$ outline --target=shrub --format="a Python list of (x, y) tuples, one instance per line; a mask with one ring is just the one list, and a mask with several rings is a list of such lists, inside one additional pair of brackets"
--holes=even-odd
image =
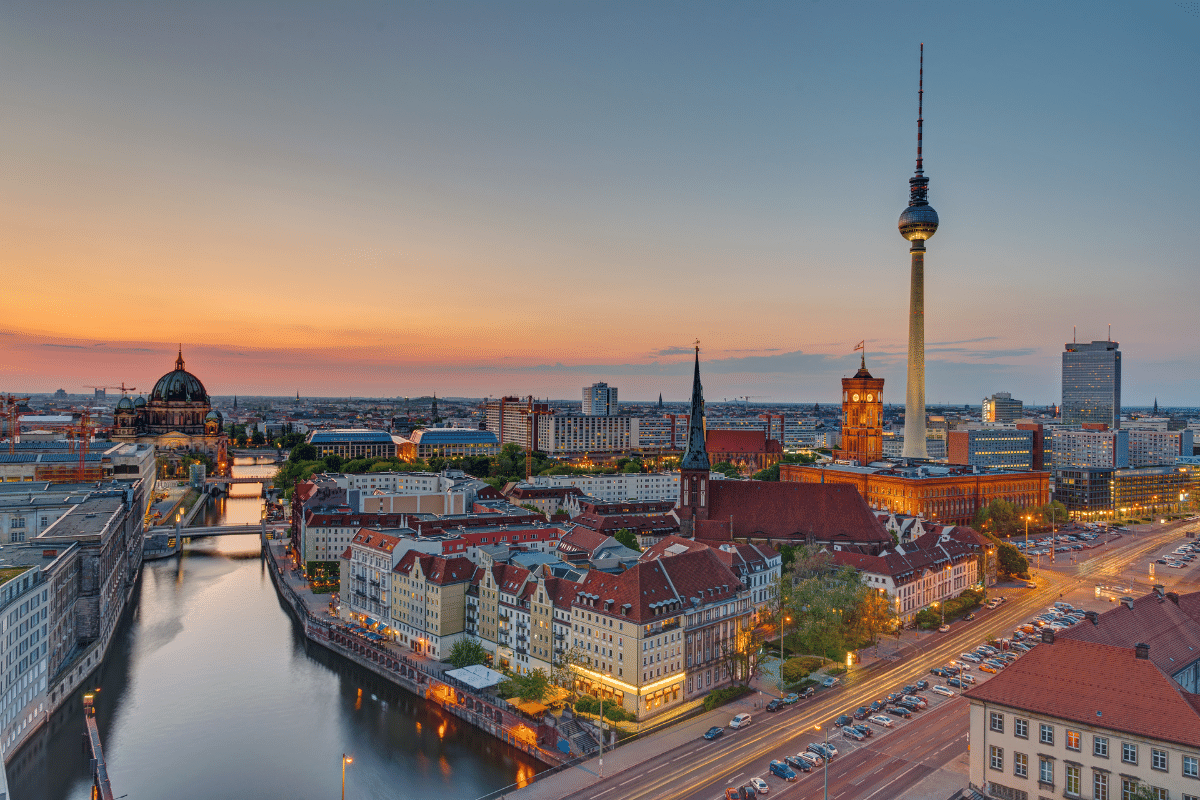
[(782, 679), (788, 683), (795, 683), (802, 680), (822, 666), (822, 659), (813, 656), (791, 657), (782, 664)]
[(749, 686), (739, 685), (715, 690), (706, 695), (703, 702), (704, 711), (710, 711), (753, 691)]

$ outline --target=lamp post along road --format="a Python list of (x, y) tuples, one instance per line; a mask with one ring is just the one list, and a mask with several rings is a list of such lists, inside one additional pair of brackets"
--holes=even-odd
[(348, 757), (344, 752), (341, 761), (342, 785), (342, 800), (345, 800), (345, 770), (346, 764), (351, 763), (353, 761), (352, 757)]

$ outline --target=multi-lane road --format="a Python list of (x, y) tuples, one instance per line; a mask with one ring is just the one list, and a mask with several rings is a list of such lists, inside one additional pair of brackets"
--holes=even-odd
[(843, 737), (831, 720), (928, 675), (929, 669), (956, 658), (989, 638), (1004, 636), (1063, 594), (1114, 577), (1181, 534), (1182, 528), (1137, 534), (1137, 538), (1091, 558), (1066, 573), (1043, 569), (1037, 576), (1038, 589), (1001, 589), (1009, 601), (994, 610), (980, 612), (974, 623), (956, 623), (948, 634), (931, 634), (917, 644), (915, 652), (899, 661), (846, 677), (844, 686), (773, 714), (760, 710), (747, 729), (728, 732), (711, 743), (700, 738), (666, 751), (569, 795), (562, 800), (635, 800), (654, 797), (670, 800), (715, 800), (724, 796), (725, 787), (745, 785), (751, 777), (763, 777), (771, 787), (771, 797), (785, 793), (789, 800), (824, 796), (824, 770), (800, 774), (797, 783), (787, 783), (768, 774), (768, 762), (800, 751), (829, 732), (841, 752), (828, 766), (829, 796), (873, 800), (900, 796), (939, 767), (967, 750), (967, 702), (961, 698), (941, 699), (909, 720), (895, 720), (895, 727), (858, 744)]

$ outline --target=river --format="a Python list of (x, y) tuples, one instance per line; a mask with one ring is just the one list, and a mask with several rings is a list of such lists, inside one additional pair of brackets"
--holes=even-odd
[[(98, 719), (115, 792), (132, 800), (236, 798), (332, 798), (340, 793), (342, 753), (354, 758), (346, 768), (347, 798), (474, 798), (528, 778), (541, 767), (535, 760), (306, 640), (281, 604), (260, 559), (256, 535), (197, 539), (179, 557), (146, 563), (134, 606), (96, 676)], [(88, 800), (91, 782), (80, 739), (84, 729), (81, 698), (76, 696), (7, 766), (14, 800)], [(216, 500), (203, 521), (257, 522), (263, 509), (251, 485), (234, 485), (235, 496)], [(262, 476), (263, 466), (237, 465), (236, 476)]]

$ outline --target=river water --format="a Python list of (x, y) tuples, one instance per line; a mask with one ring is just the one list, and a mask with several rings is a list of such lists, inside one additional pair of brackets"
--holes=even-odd
[[(346, 768), (346, 798), (475, 798), (516, 782), (526, 782), (540, 767), (535, 760), (306, 640), (281, 604), (260, 557), (257, 535), (199, 538), (178, 557), (146, 563), (133, 610), (119, 632), (101, 669), (96, 674), (98, 719), (115, 794), (135, 800), (237, 798), (333, 798), (340, 795), (342, 753), (354, 758)], [(81, 749), (82, 701), (77, 695), (12, 760), (7, 769), (14, 800), (87, 800), (90, 796), (89, 770)], [(257, 522), (263, 503), (246, 484), (233, 486), (235, 496), (216, 500), (203, 521)], [(237, 465), (234, 475), (264, 475), (263, 466)]]

